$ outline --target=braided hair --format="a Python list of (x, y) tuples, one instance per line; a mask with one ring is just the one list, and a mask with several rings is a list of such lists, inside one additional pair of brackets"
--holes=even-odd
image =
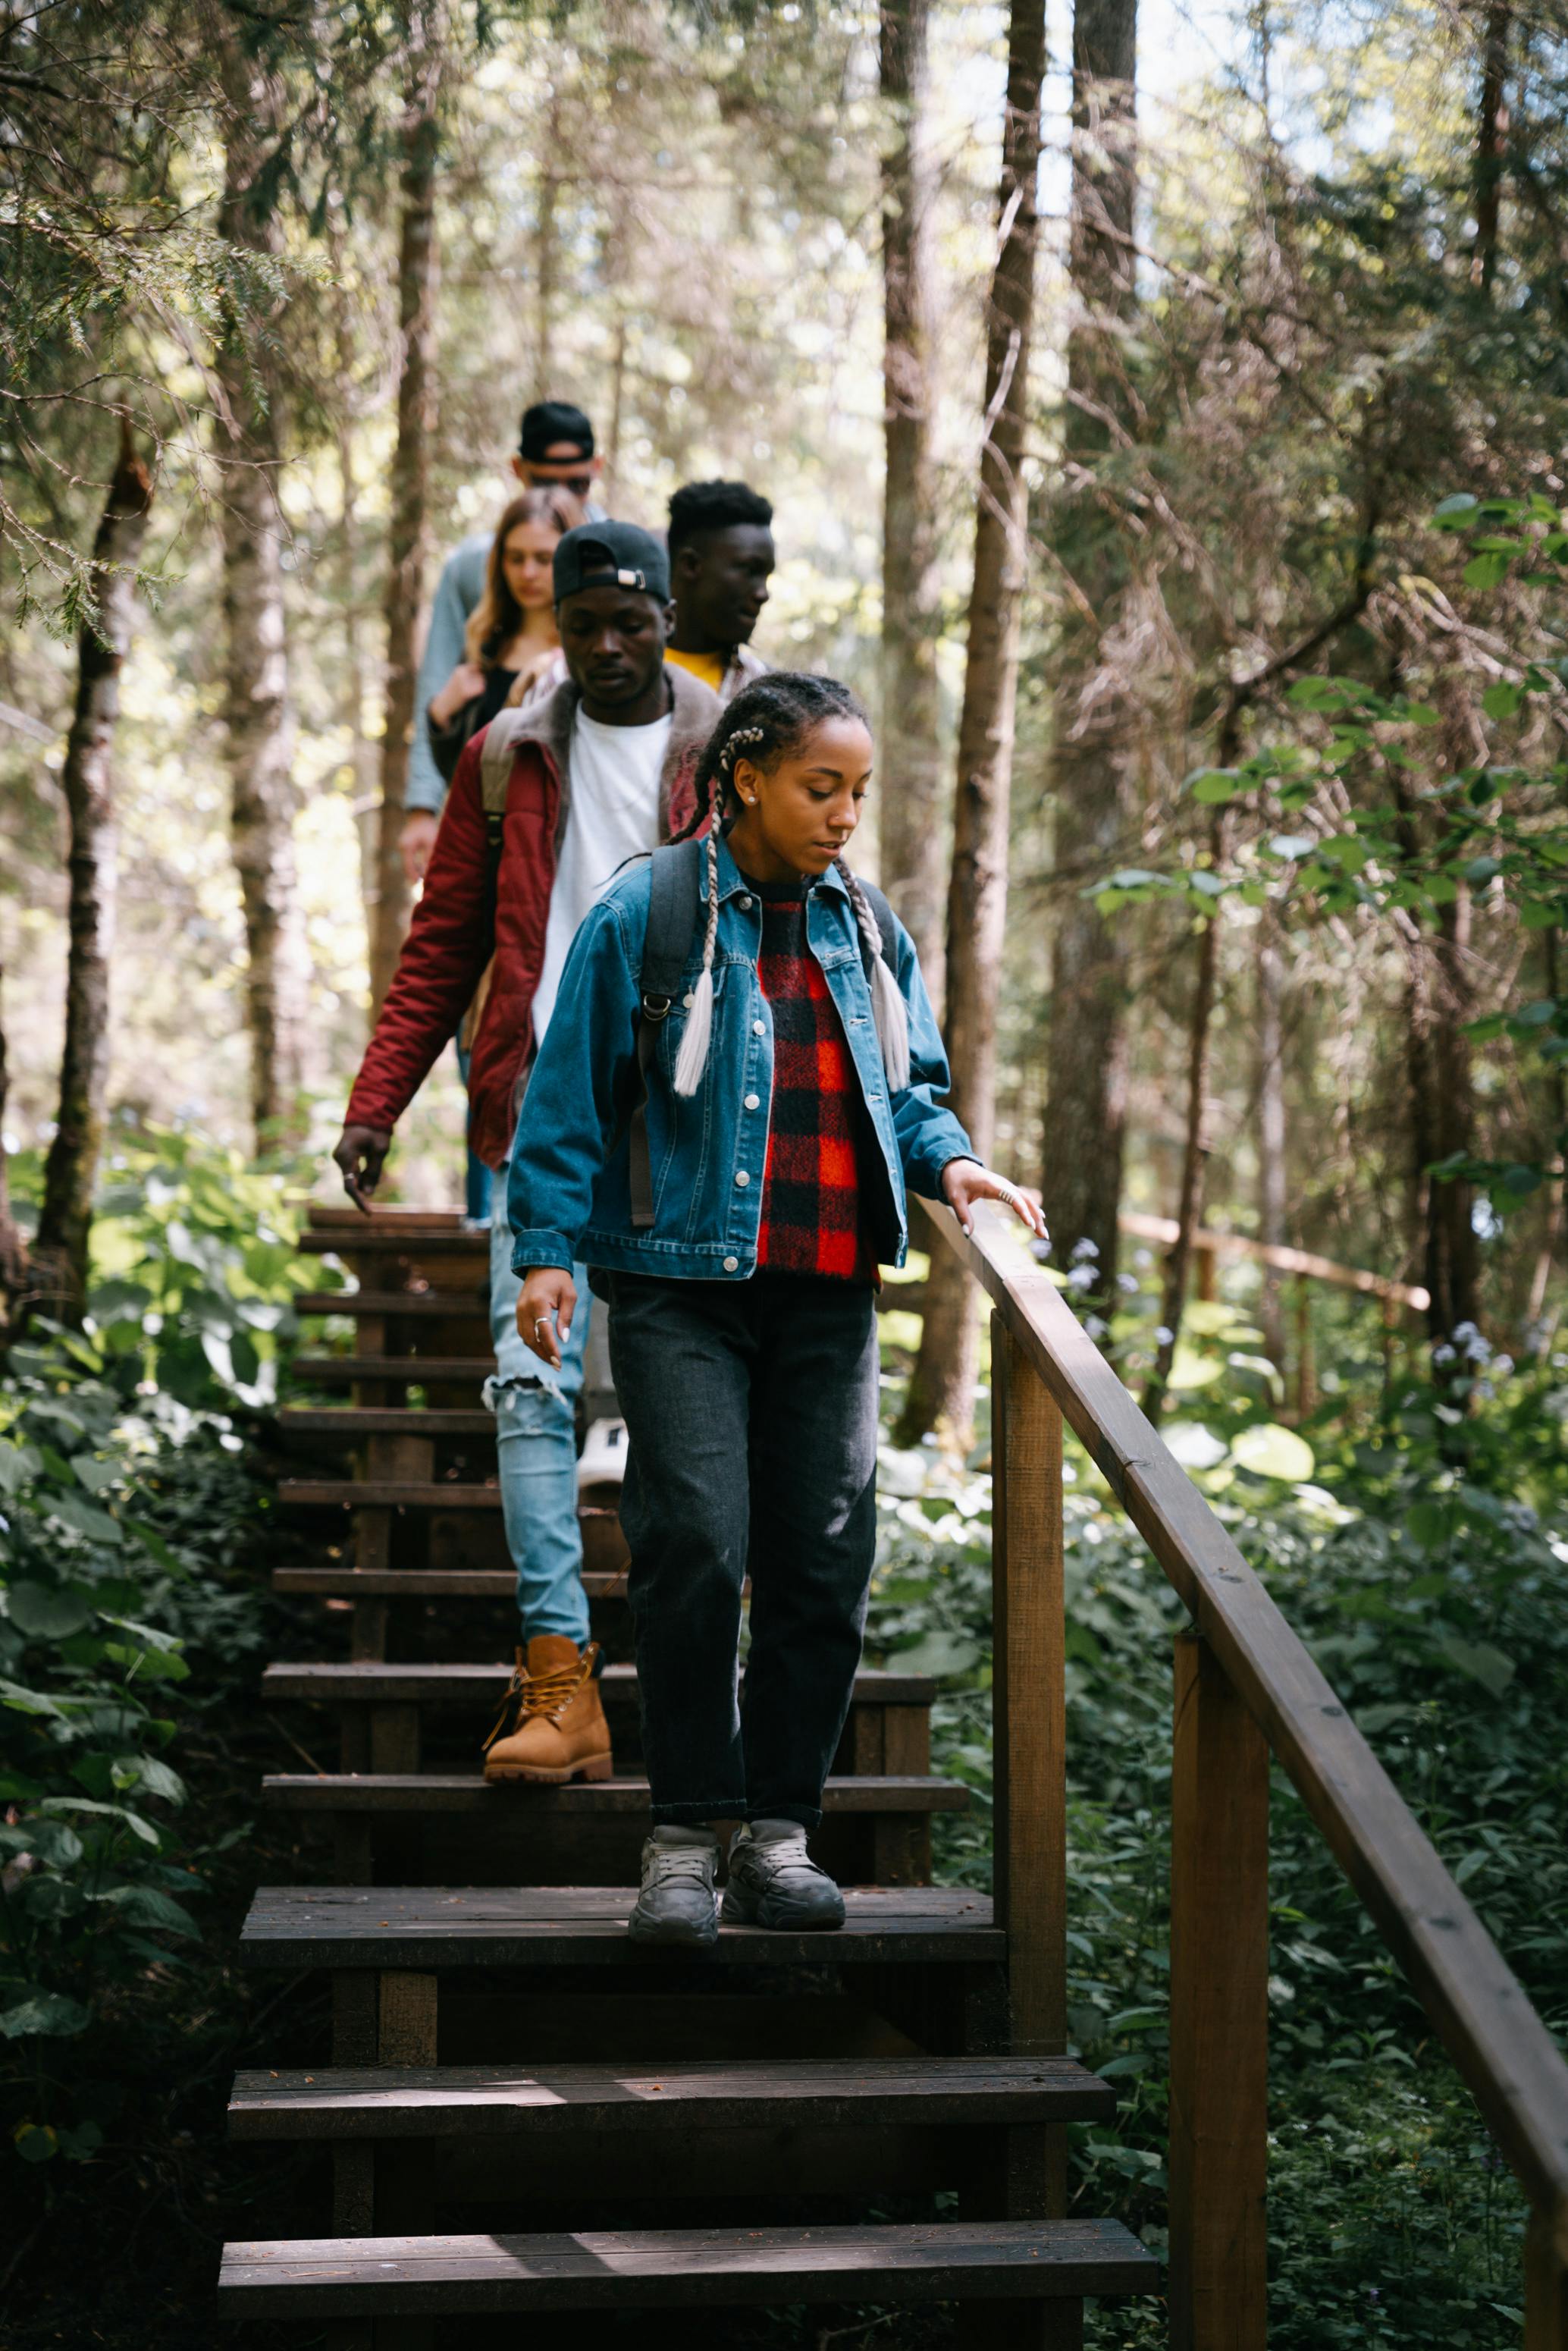
[[(831, 718), (847, 718), (868, 724), (863, 706), (852, 690), (834, 679), (805, 673), (772, 672), (754, 680), (730, 701), (698, 759), (695, 778), (695, 807), (677, 839), (690, 838), (708, 822), (706, 910), (702, 976), (694, 995), (674, 1073), (674, 1091), (686, 1097), (695, 1092), (706, 1064), (711, 1031), (718, 904), (716, 841), (720, 825), (735, 790), (734, 766), (741, 755), (766, 768), (797, 747), (817, 726)], [(902, 1092), (911, 1080), (907, 1011), (894, 977), (884, 961), (878, 921), (861, 883), (840, 857), (833, 862), (847, 892), (869, 962), (874, 1019), (890, 1092)]]

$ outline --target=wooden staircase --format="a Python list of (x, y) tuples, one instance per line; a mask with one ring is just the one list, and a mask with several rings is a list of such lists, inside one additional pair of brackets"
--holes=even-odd
[(929, 1772), (930, 1682), (915, 1675), (862, 1670), (812, 1848), (847, 1887), (841, 1933), (724, 1928), (713, 1957), (638, 1952), (625, 1939), (647, 1821), (619, 1523), (604, 1496), (584, 1511), (585, 1561), (618, 1776), (556, 1789), (485, 1785), (478, 1753), (511, 1669), (490, 1660), (516, 1621), (482, 1383), (489, 1367), (486, 1245), (448, 1214), (315, 1210), (303, 1247), (348, 1265), (358, 1290), (308, 1293), (301, 1309), (352, 1319), (356, 1352), (297, 1361), (296, 1379), (352, 1398), (280, 1415), (302, 1473), (282, 1485), (316, 1548), (275, 1575), (279, 1592), (317, 1597), (348, 1656), (269, 1667), (263, 1697), (306, 1770), (280, 1771), (263, 1791), (301, 1839), (300, 1883), (259, 1890), (241, 1937), (244, 1965), (330, 1982), (330, 2047), (319, 2066), (239, 2074), (230, 2111), (235, 2138), (289, 2142), (320, 2167), (323, 2236), (227, 2246), (219, 2298), (231, 2317), (328, 2326), (334, 2351), (431, 2351), (479, 2313), (572, 2313), (574, 2346), (613, 2340), (690, 2341), (690, 2314), (747, 2306), (956, 2304), (961, 2340), (975, 2346), (1078, 2345), (1084, 2296), (1149, 2291), (1155, 2264), (1117, 2222), (1062, 2218), (1066, 2126), (1109, 2117), (1113, 2093), (1068, 2057), (1016, 2043), (1007, 1940), (983, 1895), (929, 1885), (932, 1817), (965, 1805), (967, 1790)]

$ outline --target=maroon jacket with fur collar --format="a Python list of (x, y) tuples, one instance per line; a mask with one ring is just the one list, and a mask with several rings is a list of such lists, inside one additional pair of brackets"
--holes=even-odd
[[(580, 693), (569, 680), (533, 709), (504, 712), (465, 747), (456, 768), (423, 885), (397, 968), (347, 1105), (346, 1123), (392, 1131), (488, 977), (472, 1045), (469, 1075), (472, 1146), (491, 1168), (500, 1168), (509, 1147), (524, 1077), (535, 1048), (530, 1011), (543, 961), (549, 902), (570, 801), (569, 745)], [(673, 722), (662, 778), (660, 825), (662, 839), (685, 823), (694, 807), (694, 774), (698, 755), (722, 712), (719, 699), (702, 681), (672, 665)], [(485, 744), (501, 727), (514, 744), (495, 893), (494, 936), (486, 918), (490, 864), (479, 770)]]

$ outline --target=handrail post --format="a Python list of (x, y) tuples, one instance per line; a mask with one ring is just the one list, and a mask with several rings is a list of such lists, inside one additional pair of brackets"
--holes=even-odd
[(1527, 2229), (1525, 2258), (1525, 2321), (1523, 2351), (1568, 2351), (1568, 2210), (1539, 2210), (1532, 2214)]
[[(1059, 1405), (999, 1315), (992, 1315), (994, 1855), (996, 1914), (1008, 1937), (1012, 2050), (1026, 2055), (1063, 2054), (1066, 2043), (1066, 1844), (1064, 1554), (1062, 1503), (1062, 1420)], [(1027, 2204), (1015, 2217), (1061, 2217), (1066, 2210), (1066, 2137), (1061, 2127), (1014, 2136), (1031, 2142), (1032, 2155), (1014, 2166), (1009, 2204)]]
[(1169, 2299), (1171, 2351), (1261, 2351), (1267, 2337), (1266, 2231), (1269, 1754), (1263, 1734), (1235, 1692), (1208, 1645), (1190, 1630), (1176, 1638), (1172, 1794), (1169, 2189)]

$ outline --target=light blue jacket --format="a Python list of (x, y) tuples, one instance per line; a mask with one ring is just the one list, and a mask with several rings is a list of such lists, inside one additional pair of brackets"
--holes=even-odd
[[(644, 1230), (632, 1225), (627, 1124), (638, 1094), (635, 1057), (641, 970), (650, 895), (650, 866), (643, 861), (617, 881), (578, 929), (543, 1044), (529, 1076), (511, 1158), (507, 1206), (516, 1270), (580, 1263), (668, 1278), (746, 1280), (756, 1270), (773, 1075), (773, 1021), (758, 975), (762, 909), (721, 841), (713, 1029), (706, 1071), (695, 1096), (677, 1097), (672, 1081), (686, 1015), (681, 998), (700, 977), (705, 922), (696, 922), (683, 985), (662, 1028), (649, 1069), (647, 1122), (654, 1223)], [(898, 927), (896, 977), (910, 1016), (911, 1084), (889, 1099), (855, 916), (841, 878), (830, 869), (807, 899), (807, 937), (841, 1019), (877, 1152), (862, 1155), (862, 1180), (872, 1187), (872, 1231), (877, 1260), (901, 1266), (908, 1246), (906, 1188), (938, 1198), (943, 1167), (973, 1151), (961, 1124), (935, 1097), (946, 1093), (950, 1073), (911, 939)]]

